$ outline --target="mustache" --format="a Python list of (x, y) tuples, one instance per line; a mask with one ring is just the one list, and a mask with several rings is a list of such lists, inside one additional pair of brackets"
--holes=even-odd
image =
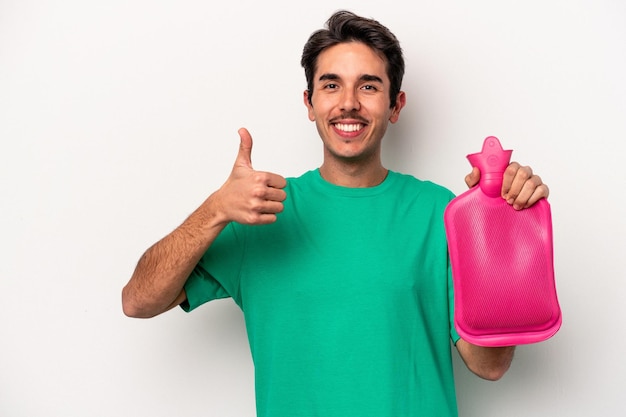
[(330, 123), (336, 123), (342, 120), (348, 119), (355, 120), (364, 124), (369, 124), (367, 123), (369, 122), (356, 112), (354, 111), (351, 111), (347, 112), (343, 112), (338, 116), (330, 120)]

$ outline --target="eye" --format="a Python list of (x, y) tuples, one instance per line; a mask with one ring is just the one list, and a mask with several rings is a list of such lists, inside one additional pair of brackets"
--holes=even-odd
[(378, 88), (374, 85), (368, 84), (361, 87), (364, 90), (373, 92), (378, 91)]
[(338, 88), (338, 85), (333, 83), (329, 83), (324, 86), (324, 89), (327, 89), (332, 90)]

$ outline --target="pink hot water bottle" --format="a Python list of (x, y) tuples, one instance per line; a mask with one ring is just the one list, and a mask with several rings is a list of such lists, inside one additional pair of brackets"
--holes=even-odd
[(542, 199), (528, 209), (516, 210), (501, 197), (503, 174), (510, 161), (512, 150), (503, 150), (498, 139), (494, 137), (486, 137), (481, 152), (467, 156), (472, 166), (479, 167), (481, 174), (479, 184), (451, 201), (445, 211), (444, 219), (451, 261), (454, 291), (454, 324), (459, 334), (464, 340), (477, 345), (494, 347), (534, 343), (550, 338), (557, 332), (561, 324), (561, 312), (557, 298), (554, 276), (551, 210), (547, 199)]

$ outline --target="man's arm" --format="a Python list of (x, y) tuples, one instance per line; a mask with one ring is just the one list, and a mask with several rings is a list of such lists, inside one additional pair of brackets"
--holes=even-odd
[(140, 259), (131, 278), (122, 291), (122, 305), (124, 313), (131, 317), (149, 318), (162, 313), (183, 302), (186, 298), (184, 284), (192, 271), (203, 255), (228, 223), (233, 221), (245, 224), (265, 224), (275, 222), (277, 213), (282, 211), (286, 195), (283, 189), (286, 185), (286, 181), (282, 176), (265, 172), (253, 171), (251, 160), (252, 138), (246, 129), (240, 129), (240, 148), (232, 172), (223, 186), (215, 192), (177, 228), (147, 250)]
[(513, 358), (515, 346), (501, 347), (484, 347), (471, 344), (460, 338), (456, 345), (458, 352), (466, 365), (473, 373), (482, 378), (487, 380), (494, 381), (499, 380), (506, 372), (509, 368)]
[[(549, 194), (549, 189), (542, 181), (540, 177), (534, 174), (531, 168), (527, 166), (522, 166), (516, 162), (512, 162), (504, 172), (501, 194), (504, 199), (517, 210), (528, 208), (543, 198), (547, 198)], [(460, 338), (456, 345), (457, 350), (468, 368), (481, 378), (494, 381), (500, 379), (510, 367), (515, 350), (515, 346), (499, 347), (484, 347), (471, 344)], [(465, 181), (469, 188), (477, 184), (480, 178), (480, 172), (478, 168), (474, 168), (471, 173), (466, 176)]]
[(147, 250), (140, 259), (131, 278), (122, 291), (122, 305), (124, 313), (130, 317), (147, 318), (155, 316), (170, 309), (184, 301), (186, 297), (183, 288), (187, 278), (204, 253), (227, 224), (212, 206), (216, 204), (212, 201), (217, 198), (214, 194), (183, 223), (177, 228)]

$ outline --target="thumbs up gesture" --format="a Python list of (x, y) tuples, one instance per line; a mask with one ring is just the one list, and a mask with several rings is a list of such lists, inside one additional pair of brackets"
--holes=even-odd
[(227, 221), (233, 221), (244, 224), (258, 225), (271, 223), (276, 221), (277, 216), (283, 209), (283, 202), (286, 198), (286, 194), (283, 188), (287, 185), (284, 177), (273, 173), (257, 171), (253, 169), (251, 160), (252, 138), (247, 129), (242, 128), (238, 131), (240, 138), (240, 147), (233, 168), (229, 177), (222, 187), (213, 195), (217, 200), (220, 211), (225, 217)]

